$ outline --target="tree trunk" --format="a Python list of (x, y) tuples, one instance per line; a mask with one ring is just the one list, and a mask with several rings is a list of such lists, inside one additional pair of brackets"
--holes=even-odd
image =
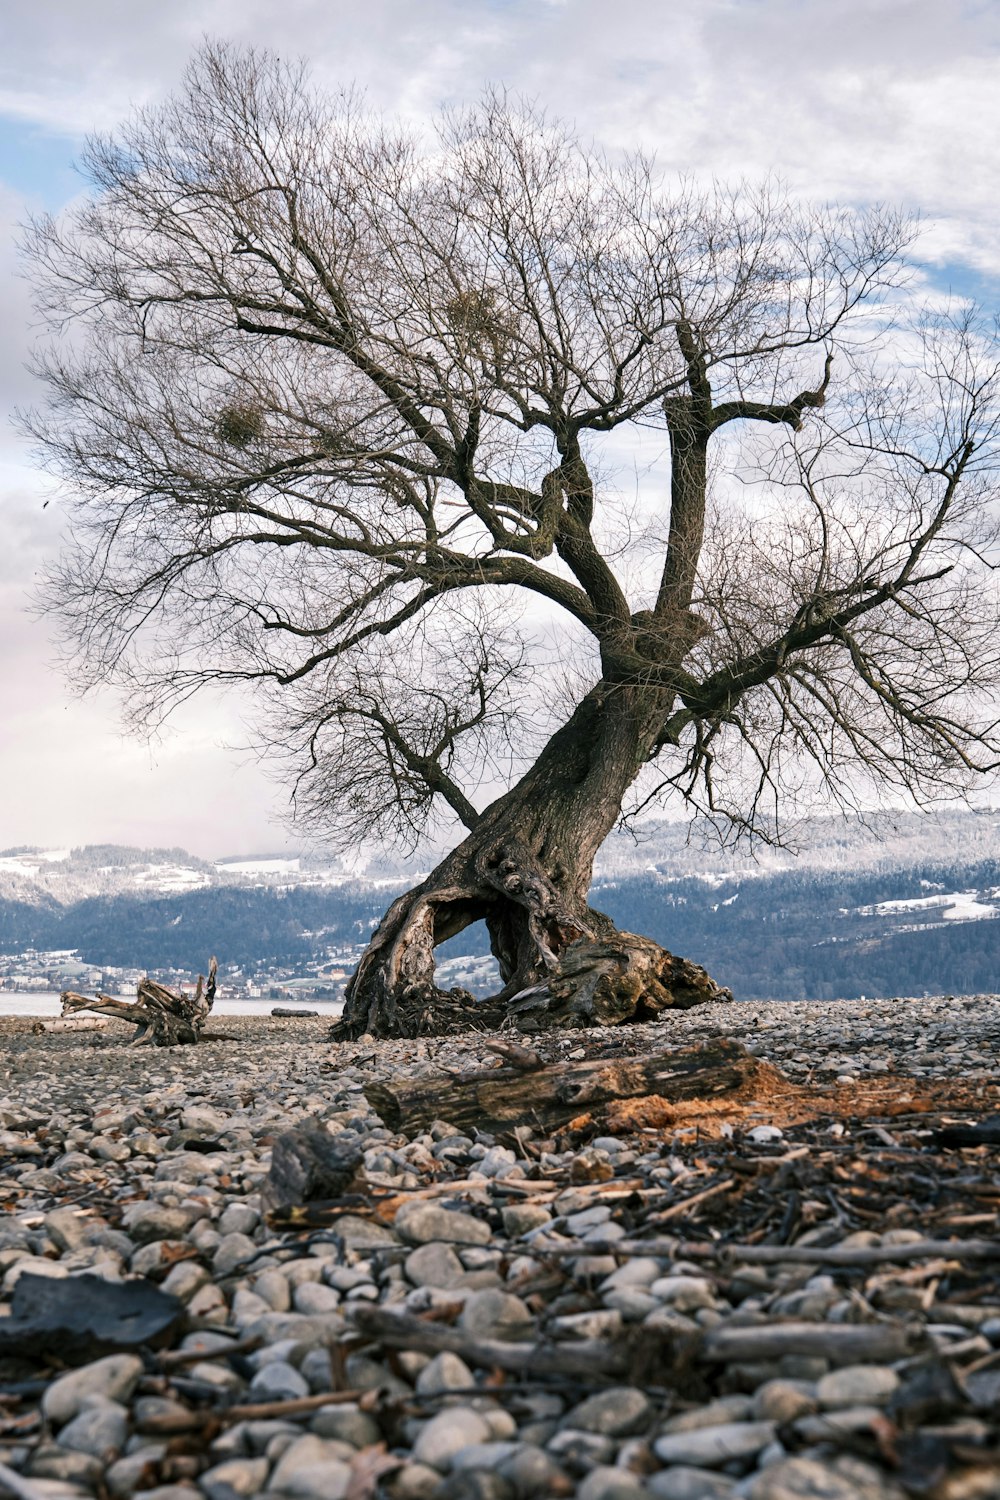
[[(670, 705), (670, 695), (658, 688), (640, 688), (602, 681), (584, 698), (569, 720), (554, 734), (523, 779), (484, 813), (466, 839), (417, 887), (396, 900), (378, 926), (347, 987), (344, 1015), (333, 1031), (334, 1038), (430, 1034), (477, 1025), (496, 1026), (510, 1016), (525, 1030), (550, 1025), (610, 1024), (653, 1016), (666, 1007), (726, 996), (698, 966), (678, 960), (650, 940), (619, 932), (610, 918), (587, 905), (595, 854), (618, 818), (623, 798), (648, 756)], [(477, 1003), (465, 990), (441, 991), (434, 983), (434, 948), (480, 919), (486, 923), (504, 987), (492, 1000)]]

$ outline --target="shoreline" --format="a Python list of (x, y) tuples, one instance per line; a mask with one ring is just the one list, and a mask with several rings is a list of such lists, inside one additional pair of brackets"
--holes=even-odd
[[(1000, 1000), (974, 996), (898, 1002), (736, 1002), (665, 1015), (654, 1024), (521, 1037), (549, 1065), (590, 1058), (610, 1070), (652, 1053), (728, 1036), (744, 1043), (752, 1057), (750, 1088), (666, 1109), (654, 1098), (615, 1116), (580, 1098), (578, 1116), (549, 1135), (535, 1123), (489, 1131), (436, 1119), (420, 1132), (391, 1130), (368, 1102), (373, 1083), (399, 1088), (501, 1067), (490, 1047), (513, 1033), (330, 1044), (328, 1018), (218, 1017), (225, 1039), (166, 1049), (129, 1046), (132, 1028), (114, 1021), (105, 1033), (35, 1035), (29, 1018), (0, 1018), (0, 1332), (0, 1377), (22, 1392), (0, 1411), (0, 1462), (50, 1496), (201, 1500), (266, 1492), (276, 1500), (325, 1500), (351, 1492), (388, 1500), (524, 1500), (555, 1495), (591, 1500), (790, 1500), (820, 1493), (834, 1500), (908, 1500), (925, 1461), (928, 1379), (936, 1395), (934, 1500), (974, 1494), (1000, 1440), (995, 1280), (1000, 1263), (1000, 1148), (948, 1146), (941, 1132), (999, 1112)], [(166, 1295), (175, 1321), (164, 1349), (66, 1353), (29, 1326), (16, 1358), (18, 1279), (44, 1276), (55, 1303), (82, 1304), (72, 1278), (88, 1276), (87, 1308), (97, 1307), (99, 1282)], [(317, 1127), (342, 1175), (309, 1199), (289, 1162), (306, 1159)]]

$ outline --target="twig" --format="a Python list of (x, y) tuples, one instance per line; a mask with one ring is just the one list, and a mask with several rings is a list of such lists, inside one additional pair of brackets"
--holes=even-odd
[(715, 1328), (706, 1334), (699, 1353), (700, 1358), (710, 1362), (751, 1361), (777, 1359), (787, 1355), (827, 1357), (839, 1364), (896, 1361), (911, 1353), (918, 1340), (924, 1337), (922, 1330), (898, 1324), (842, 1324), (791, 1322), (785, 1323)]
[(735, 1179), (730, 1178), (706, 1188), (695, 1194), (672, 1205), (666, 1209), (650, 1216), (648, 1222), (658, 1225), (682, 1216), (697, 1205), (731, 1189), (735, 1184)]
[(0, 1463), (0, 1484), (19, 1500), (48, 1500), (48, 1495), (46, 1491), (27, 1480), (4, 1464)]
[(450, 1328), (409, 1315), (369, 1306), (360, 1306), (349, 1310), (350, 1319), (361, 1332), (390, 1346), (430, 1353), (453, 1352), (470, 1364), (489, 1369), (499, 1368), (514, 1373), (552, 1374), (590, 1379), (595, 1375), (621, 1375), (626, 1367), (622, 1354), (607, 1344), (596, 1340), (577, 1342), (571, 1345), (537, 1345), (532, 1343), (477, 1339)]
[(540, 1236), (530, 1242), (531, 1254), (565, 1257), (599, 1253), (625, 1257), (638, 1256), (681, 1260), (713, 1259), (731, 1263), (766, 1264), (793, 1263), (853, 1267), (939, 1258), (959, 1260), (1000, 1260), (1000, 1240), (924, 1240), (891, 1246), (857, 1247), (769, 1246), (734, 1243), (683, 1242), (671, 1237), (643, 1239), (565, 1241), (549, 1244)]

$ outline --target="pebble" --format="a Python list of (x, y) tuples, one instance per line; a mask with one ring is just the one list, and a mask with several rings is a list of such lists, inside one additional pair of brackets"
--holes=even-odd
[(450, 1465), (451, 1459), (460, 1449), (489, 1441), (490, 1429), (480, 1412), (469, 1407), (454, 1406), (430, 1419), (421, 1429), (412, 1449), (413, 1457), (417, 1462), (438, 1470), (446, 1470)]
[(489, 1224), (466, 1213), (448, 1210), (434, 1204), (415, 1202), (403, 1205), (396, 1215), (394, 1226), (399, 1235), (407, 1242), (419, 1245), (440, 1241), (456, 1244), (487, 1245), (492, 1237)]
[(826, 1410), (867, 1405), (886, 1405), (899, 1388), (900, 1380), (896, 1372), (887, 1366), (869, 1365), (843, 1367), (823, 1376), (816, 1384), (816, 1396), (821, 1407)]
[(104, 1397), (111, 1401), (127, 1402), (143, 1373), (143, 1362), (134, 1355), (120, 1354), (105, 1357), (60, 1376), (48, 1387), (42, 1398), (42, 1410), (46, 1418), (58, 1427), (68, 1423), (82, 1411), (89, 1397)]
[(726, 1423), (666, 1434), (655, 1440), (654, 1449), (657, 1457), (666, 1465), (677, 1464), (709, 1468), (721, 1467), (734, 1460), (751, 1458), (774, 1439), (775, 1423), (768, 1421)]
[[(600, 1136), (576, 1149), (526, 1133), (519, 1147), (439, 1121), (411, 1141), (386, 1129), (367, 1106), (362, 1089), (372, 1076), (492, 1064), (480, 1036), (324, 1047), (322, 1024), (290, 1041), (258, 1021), (225, 1018), (247, 1041), (142, 1055), (127, 1049), (112, 1030), (94, 1049), (62, 1037), (26, 1042), (0, 1017), (10, 1081), (0, 1080), (0, 1145), (7, 1153), (0, 1183), (17, 1191), (0, 1223), (0, 1274), (6, 1296), (26, 1270), (61, 1279), (84, 1270), (114, 1278), (148, 1276), (183, 1302), (194, 1326), (178, 1342), (198, 1359), (177, 1370), (169, 1397), (138, 1384), (152, 1370), (130, 1353), (103, 1357), (54, 1377), (41, 1402), (48, 1429), (7, 1443), (1, 1456), (48, 1496), (105, 1493), (117, 1500), (342, 1499), (355, 1488), (400, 1500), (530, 1500), (546, 1494), (620, 1500), (902, 1500), (902, 1490), (873, 1443), (885, 1410), (905, 1413), (918, 1373), (877, 1363), (833, 1370), (820, 1353), (696, 1368), (697, 1381), (674, 1392), (639, 1372), (567, 1388), (529, 1371), (495, 1391), (484, 1370), (450, 1351), (423, 1353), (352, 1342), (354, 1309), (366, 1303), (427, 1315), (460, 1337), (553, 1345), (632, 1337), (685, 1344), (724, 1322), (904, 1320), (934, 1325), (943, 1344), (980, 1337), (966, 1364), (1000, 1344), (1000, 1321), (971, 1294), (925, 1308), (923, 1280), (893, 1278), (894, 1264), (861, 1273), (821, 1266), (724, 1264), (670, 1250), (671, 1239), (708, 1237), (705, 1229), (666, 1225), (657, 1255), (610, 1254), (646, 1212), (600, 1193), (613, 1175), (682, 1196), (699, 1191), (717, 1144), (661, 1130)], [(984, 1065), (977, 1040), (1000, 1044), (996, 1001), (975, 1000), (953, 1015), (934, 1003), (727, 1007), (724, 1028), (802, 1081), (813, 1068), (830, 1081), (840, 1069), (864, 1077), (917, 1060), (921, 1079)], [(308, 1119), (356, 1145), (380, 1192), (404, 1201), (390, 1226), (360, 1208), (319, 1233), (271, 1228), (261, 1216), (261, 1192), (275, 1135)], [(356, 1400), (227, 1425), (208, 1443), (141, 1433), (142, 1424), (217, 1402), (283, 1402), (339, 1388), (368, 1393)], [(772, 1125), (763, 1099), (759, 1116), (721, 1148), (777, 1171), (800, 1140), (829, 1140), (846, 1151), (857, 1125), (835, 1122), (822, 1137)], [(792, 1243), (906, 1246), (925, 1231), (911, 1221), (850, 1232), (803, 1192)], [(613, 1035), (624, 1051), (704, 1039), (704, 1013)], [(988, 1370), (958, 1422), (988, 1448), (997, 1435)], [(592, 1055), (597, 1036), (542, 1037), (547, 1056)], [(470, 1183), (444, 1202), (405, 1195), (448, 1176)], [(570, 1237), (584, 1241), (585, 1253), (551, 1258), (544, 1249)], [(520, 1201), (533, 1176), (555, 1180), (541, 1202)], [(998, 1181), (992, 1155), (975, 1158), (985, 1183)], [(369, 1482), (362, 1465), (386, 1462), (386, 1471)], [(226, 1358), (238, 1337), (260, 1345)], [(967, 1031), (978, 1047), (947, 1052)], [(882, 1128), (895, 1135), (911, 1128), (889, 1118)]]

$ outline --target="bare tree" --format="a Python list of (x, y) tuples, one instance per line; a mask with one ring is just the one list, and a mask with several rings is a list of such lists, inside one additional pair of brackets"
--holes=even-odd
[[(906, 323), (901, 288), (911, 225), (890, 210), (802, 209), (773, 184), (727, 188), (664, 183), (649, 160), (610, 161), (540, 114), (493, 94), (424, 141), (371, 119), (354, 97), (319, 98), (301, 70), (262, 53), (206, 48), (177, 97), (88, 149), (95, 194), (61, 222), (37, 223), (28, 244), (52, 338), (41, 360), (52, 402), (31, 424), (71, 497), (73, 544), (47, 589), (88, 680), (119, 681), (143, 721), (211, 682), (254, 684), (275, 739), (296, 762), (298, 807), (330, 835), (416, 841), (443, 812), (467, 831), (436, 871), (391, 906), (351, 980), (344, 1025), (352, 1033), (414, 1030), (446, 1002), (434, 984), (434, 946), (485, 918), (504, 982), (500, 1008), (581, 1018), (650, 1013), (706, 988), (653, 943), (621, 933), (586, 901), (594, 856), (630, 796), (678, 795), (742, 831), (773, 828), (773, 799), (811, 773), (850, 798), (864, 773), (919, 798), (954, 790), (997, 761), (997, 727), (984, 691), (998, 681), (997, 599), (992, 579), (998, 352), (993, 330), (963, 311)], [(658, 431), (670, 457), (669, 491), (629, 529), (605, 473), (630, 437), (647, 446)], [(559, 660), (574, 658), (587, 681), (565, 713)]]

